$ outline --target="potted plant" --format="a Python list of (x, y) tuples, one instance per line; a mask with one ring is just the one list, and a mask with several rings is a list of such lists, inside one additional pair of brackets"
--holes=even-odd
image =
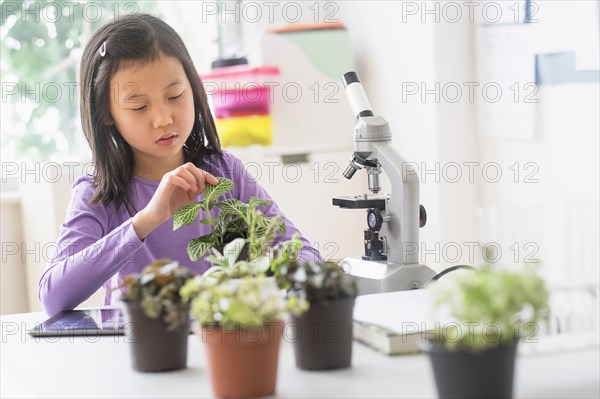
[[(223, 253), (225, 245), (237, 238), (244, 239), (244, 244), (238, 253), (238, 260), (254, 261), (267, 253), (273, 240), (277, 233), (285, 234), (285, 224), (280, 216), (268, 217), (258, 208), (271, 205), (271, 201), (252, 197), (247, 204), (237, 199), (217, 200), (224, 194), (230, 191), (233, 187), (233, 182), (229, 179), (218, 176), (219, 184), (206, 186), (203, 200), (186, 205), (178, 210), (174, 215), (173, 230), (188, 225), (196, 220), (202, 209), (205, 218), (198, 222), (211, 226), (211, 232), (200, 237), (190, 240), (187, 246), (187, 251), (191, 260), (195, 261), (211, 254), (210, 250), (214, 248)], [(213, 218), (211, 212), (215, 207), (220, 209), (219, 215)]]
[(357, 292), (356, 281), (337, 264), (333, 262), (320, 263), (312, 261), (303, 262), (291, 261), (282, 264), (275, 268), (275, 276), (280, 287), (286, 288), (293, 295), (297, 295), (308, 302), (309, 308), (306, 313), (292, 315), (292, 324), (296, 329), (297, 336), (294, 344), (296, 364), (298, 368), (310, 370), (336, 369), (350, 367), (352, 355), (353, 308)]
[(512, 398), (514, 369), (517, 346), (520, 338), (530, 338), (537, 330), (536, 323), (548, 307), (548, 295), (543, 279), (530, 269), (515, 271), (501, 269), (486, 265), (446, 282), (437, 282), (432, 285), (434, 313), (450, 316), (452, 321), (438, 328), (423, 342), (422, 349), (427, 352), (431, 360), (439, 398), (486, 398), (491, 397)]
[(286, 311), (301, 312), (307, 307), (296, 297), (286, 297), (285, 291), (278, 288), (273, 279), (264, 276), (248, 277), (236, 279), (218, 279), (213, 277), (197, 276), (186, 284), (181, 290), (182, 297), (191, 302), (191, 314), (195, 317), (199, 335), (205, 344), (207, 356), (207, 364), (214, 395), (218, 397), (237, 398), (257, 397), (273, 395), (275, 393), (279, 347), (284, 325), (281, 317)]
[[(287, 311), (299, 313), (307, 309), (307, 304), (294, 295), (286, 295), (285, 291), (277, 287), (275, 278), (265, 276), (272, 273), (273, 269), (295, 257), (302, 245), (298, 235), (273, 247), (272, 243), (278, 233), (285, 234), (285, 224), (280, 216), (267, 217), (259, 208), (270, 205), (271, 201), (251, 197), (248, 204), (236, 199), (217, 200), (233, 188), (233, 181), (219, 177), (219, 183), (206, 189), (203, 200), (186, 206), (177, 211), (174, 218), (174, 229), (192, 223), (203, 209), (204, 218), (199, 222), (211, 226), (211, 232), (190, 241), (186, 249), (191, 260), (205, 258), (213, 264), (210, 270), (191, 280), (182, 288), (181, 295), (191, 303), (191, 314), (196, 318), (199, 334), (206, 345), (208, 363), (214, 394), (220, 397), (236, 398), (266, 396), (274, 393), (280, 340), (284, 326), (281, 316)], [(215, 218), (210, 212), (216, 207), (221, 210)]]
[(180, 296), (179, 291), (193, 275), (188, 269), (179, 266), (178, 262), (167, 259), (160, 259), (147, 266), (140, 274), (127, 276), (120, 288), (127, 288), (121, 298), (126, 322), (127, 335), (131, 338), (131, 349), (133, 368), (140, 371), (162, 371), (182, 369), (187, 366), (187, 346), (189, 331), (189, 306)]

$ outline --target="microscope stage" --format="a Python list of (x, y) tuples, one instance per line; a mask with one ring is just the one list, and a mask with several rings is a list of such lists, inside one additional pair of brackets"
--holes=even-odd
[(340, 197), (336, 197), (332, 199), (332, 204), (341, 208), (356, 209), (365, 209), (374, 208), (384, 210), (389, 196), (373, 196), (375, 195), (370, 196), (366, 194), (361, 195)]

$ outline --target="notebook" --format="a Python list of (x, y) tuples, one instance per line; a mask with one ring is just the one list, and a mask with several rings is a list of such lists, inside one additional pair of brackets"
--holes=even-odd
[(357, 296), (354, 311), (353, 335), (354, 339), (388, 355), (396, 355), (420, 352), (419, 343), (425, 340), (427, 333), (431, 334), (434, 329), (435, 323), (430, 317), (431, 301), (431, 292), (424, 289)]

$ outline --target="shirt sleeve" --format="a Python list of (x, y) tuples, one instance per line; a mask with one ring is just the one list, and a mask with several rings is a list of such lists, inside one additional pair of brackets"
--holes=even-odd
[(47, 264), (39, 282), (38, 293), (39, 299), (47, 314), (51, 316), (65, 310), (73, 309), (88, 298), (119, 270), (124, 264), (143, 244), (134, 229), (130, 218), (111, 231), (108, 231), (112, 208), (101, 205), (88, 205), (94, 189), (89, 178), (83, 177), (76, 180), (73, 185), (71, 201), (67, 213), (66, 219), (61, 228), (57, 244), (58, 248), (57, 255)]
[(226, 164), (224, 169), (229, 176), (234, 182), (233, 196), (242, 201), (248, 203), (251, 196), (272, 201), (271, 205), (265, 210), (265, 215), (271, 217), (277, 215), (283, 218), (286, 228), (286, 235), (278, 235), (274, 240), (274, 245), (280, 242), (291, 239), (294, 234), (298, 234), (304, 247), (298, 252), (298, 259), (304, 261), (312, 260), (318, 262), (323, 262), (323, 259), (318, 250), (313, 247), (311, 243), (288, 218), (280, 209), (276, 202), (260, 184), (259, 182), (247, 173), (241, 160), (236, 157), (227, 151), (223, 151), (223, 158)]

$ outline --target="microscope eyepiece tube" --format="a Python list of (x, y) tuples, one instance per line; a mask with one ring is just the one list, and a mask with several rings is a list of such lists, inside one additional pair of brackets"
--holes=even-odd
[(363, 87), (356, 72), (352, 71), (344, 74), (342, 78), (346, 94), (350, 103), (352, 109), (356, 117), (373, 116), (372, 108), (369, 102)]

